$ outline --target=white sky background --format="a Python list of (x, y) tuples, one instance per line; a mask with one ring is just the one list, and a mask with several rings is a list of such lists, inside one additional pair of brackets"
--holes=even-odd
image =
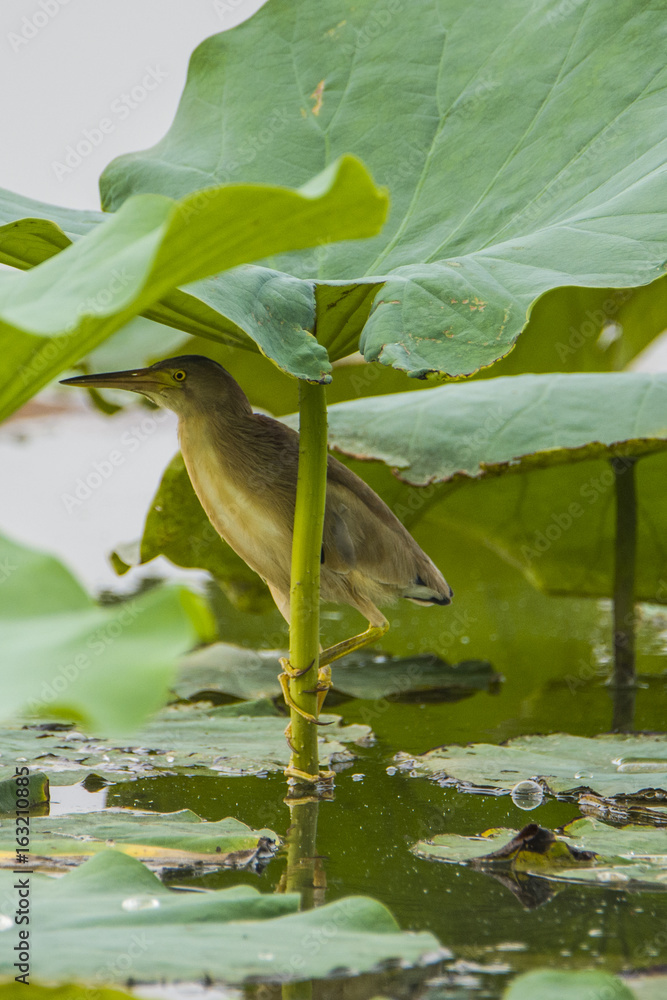
[[(0, 7), (0, 186), (44, 202), (79, 208), (99, 208), (98, 178), (109, 161), (121, 154), (154, 145), (170, 127), (183, 89), (190, 53), (202, 40), (247, 18), (263, 4), (257, 0), (41, 0), (2, 0)], [(0, 428), (0, 531), (20, 542), (57, 555), (92, 589), (133, 587), (139, 569), (119, 580), (109, 565), (107, 555), (118, 543), (139, 538), (147, 509), (165, 466), (177, 448), (174, 414), (165, 414), (165, 421), (146, 423), (147, 411), (134, 407), (111, 419), (85, 409), (85, 395), (72, 392), (72, 413), (10, 420)], [(59, 179), (52, 163), (64, 160), (66, 148), (84, 137), (84, 130), (97, 128), (101, 118), (109, 118), (115, 126), (73, 172)], [(133, 109), (123, 99), (152, 70), (159, 81)], [(109, 456), (112, 451), (122, 457), (109, 476)], [(160, 560), (159, 572), (169, 571), (165, 560)], [(77, 489), (82, 502), (72, 505)], [(128, 113), (113, 110), (124, 105)], [(155, 562), (146, 571), (156, 572)]]
[[(121, 154), (154, 145), (170, 127), (183, 88), (191, 52), (204, 38), (241, 22), (262, 6), (263, 0), (40, 0), (5, 0), (0, 5), (0, 136), (0, 186), (40, 200), (76, 208), (99, 208), (98, 178), (109, 161)], [(102, 118), (110, 119), (114, 127), (72, 173), (58, 179), (53, 164), (64, 160), (66, 148), (84, 137), (84, 130), (97, 128)], [(152, 90), (131, 109), (123, 100), (151, 70), (156, 71)]]

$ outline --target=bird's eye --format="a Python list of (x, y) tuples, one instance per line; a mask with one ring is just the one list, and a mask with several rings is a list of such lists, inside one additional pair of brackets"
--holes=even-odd
[(182, 370), (178, 370), (173, 373), (173, 377), (176, 381), (181, 382), (186, 379), (186, 372)]

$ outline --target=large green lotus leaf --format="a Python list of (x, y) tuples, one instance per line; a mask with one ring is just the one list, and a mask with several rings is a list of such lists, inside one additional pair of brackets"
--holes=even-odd
[[(216, 278), (205, 278), (188, 286), (188, 291), (174, 289), (144, 311), (145, 315), (166, 325), (217, 342), (255, 352), (258, 345), (265, 344), (270, 354), (276, 340), (282, 344), (280, 361), (291, 371), (296, 364), (298, 374), (301, 364), (307, 378), (328, 379), (329, 366), (325, 349), (311, 336), (315, 313), (315, 297), (306, 283), (300, 283), (299, 294), (291, 299), (289, 316), (281, 306), (282, 288), (291, 289), (297, 280), (262, 267), (246, 268), (242, 266), (237, 271), (238, 282), (233, 294), (223, 304), (224, 312), (219, 311), (222, 301)], [(24, 270), (41, 263), (93, 230), (109, 217), (102, 212), (83, 211), (47, 204), (0, 188), (0, 262)], [(168, 351), (173, 338), (161, 325), (147, 333), (147, 320), (140, 334), (150, 343), (145, 350)], [(127, 354), (122, 355), (122, 338), (118, 348), (122, 361), (102, 362), (100, 366), (109, 369), (125, 366)], [(241, 309), (248, 332), (237, 325), (230, 316)], [(97, 368), (96, 358), (109, 357), (98, 349), (91, 352), (91, 364)], [(134, 329), (128, 346), (136, 352), (138, 331)], [(250, 299), (255, 296), (254, 311)]]
[[(387, 201), (359, 162), (350, 156), (338, 160), (298, 191), (273, 186), (244, 184), (213, 187), (176, 201), (160, 195), (143, 195), (132, 199), (73, 244), (25, 273), (0, 273), (0, 321), (6, 376), (0, 383), (0, 415), (11, 412), (64, 367), (76, 361), (135, 315), (145, 312), (174, 288), (257, 258), (268, 252), (375, 234), (385, 218)], [(292, 359), (298, 369), (300, 352), (312, 361), (313, 351), (320, 359), (314, 381), (327, 379), (326, 353), (308, 330), (281, 322), (285, 337), (265, 337), (266, 350)], [(257, 298), (259, 326), (263, 324), (262, 303), (280, 299), (279, 290), (272, 291), (270, 277), (264, 286), (242, 269), (234, 295), (254, 304)]]
[(537, 373), (555, 371), (614, 371), (623, 369), (659, 335), (667, 328), (667, 279), (662, 278), (647, 286), (621, 289), (569, 287), (554, 289), (542, 296), (533, 306), (527, 328), (512, 352), (491, 368), (480, 372), (481, 377), (496, 377), (530, 372)]
[(100, 607), (89, 597), (65, 567), (53, 557), (32, 550), (0, 537), (0, 578), (2, 582), (0, 666), (2, 681), (1, 717), (11, 719), (24, 710), (42, 716), (70, 718), (102, 732), (126, 733), (143, 723), (148, 716), (166, 702), (176, 661), (197, 639), (191, 616), (198, 598), (181, 587), (159, 588), (111, 607)]
[(407, 482), (418, 486), (467, 478), (482, 478), (615, 455), (641, 455), (667, 449), (667, 374), (611, 373), (607, 374), (530, 375), (443, 386), (423, 393), (394, 394), (338, 404), (329, 410), (329, 435), (332, 446), (354, 458), (383, 460)]
[[(335, 358), (361, 347), (365, 356), (420, 377), (430, 371), (469, 374), (507, 353), (524, 326), (533, 303), (543, 293), (557, 286), (625, 287), (646, 284), (661, 276), (666, 255), (664, 166), (667, 147), (663, 138), (665, 6), (626, 1), (575, 5), (562, 14), (548, 0), (514, 0), (501, 4), (439, 0), (379, 9), (374, 0), (332, 2), (272, 0), (246, 23), (205, 41), (192, 56), (186, 87), (172, 128), (153, 149), (117, 158), (101, 177), (104, 207), (115, 210), (133, 193), (158, 191), (174, 198), (221, 181), (239, 178), (297, 184), (345, 150), (360, 155), (391, 192), (392, 212), (384, 232), (362, 246), (335, 245), (304, 254), (269, 258), (266, 264), (322, 286), (327, 308), (318, 320), (317, 336)], [(225, 294), (231, 294), (236, 276), (224, 275)], [(356, 310), (337, 303), (353, 293)], [(366, 322), (368, 298), (374, 293), (373, 308)]]
[[(230, 817), (214, 822), (206, 822), (189, 809), (168, 814), (114, 811), (59, 816), (30, 817), (30, 867), (51, 871), (68, 867), (108, 848), (110, 844), (127, 854), (138, 858), (153, 868), (191, 866), (214, 862), (215, 866), (242, 867), (257, 851), (260, 838), (267, 838), (277, 844), (279, 838), (273, 831), (266, 829), (254, 831), (241, 822)], [(0, 839), (0, 867), (16, 868), (16, 833), (7, 827)]]
[[(410, 657), (398, 657), (364, 652), (350, 655), (337, 662), (332, 671), (333, 690), (353, 698), (376, 699), (422, 694), (438, 695), (453, 700), (479, 690), (486, 690), (501, 680), (488, 662), (472, 660), (450, 665), (432, 653)], [(254, 650), (222, 643), (217, 643), (188, 654), (182, 662), (173, 689), (179, 697), (187, 699), (203, 692), (214, 692), (244, 699), (277, 697), (281, 691), (277, 678), (280, 671), (279, 658), (288, 654), (285, 650)]]
[[(197, 980), (205, 979), (239, 984), (248, 978), (277, 980), (306, 979), (371, 971), (382, 963), (421, 964), (450, 956), (430, 933), (403, 933), (385, 906), (366, 897), (349, 897), (306, 912), (298, 912), (299, 894), (262, 894), (246, 885), (210, 892), (190, 893), (168, 889), (140, 862), (114, 850), (99, 854), (58, 880), (39, 874), (31, 875), (31, 978), (102, 982)], [(1, 897), (13, 899), (15, 874), (0, 873)], [(14, 953), (7, 952), (0, 962), (0, 975), (14, 978)]]
[(599, 970), (564, 970), (545, 969), (528, 972), (515, 978), (503, 994), (502, 1000), (621, 1000), (637, 1000), (637, 996), (628, 986), (615, 976)]
[(556, 733), (551, 735), (518, 737), (502, 745), (478, 744), (437, 748), (417, 757), (401, 754), (397, 758), (402, 769), (414, 771), (419, 775), (454, 784), (462, 790), (484, 789), (508, 792), (521, 780), (538, 780), (552, 794), (576, 797), (583, 792), (591, 791), (609, 798), (622, 798), (667, 800), (667, 737), (660, 735), (603, 735), (592, 738)]
[[(27, 726), (19, 722), (6, 724), (0, 733), (1, 760), (24, 759), (28, 765), (39, 769), (47, 775), (52, 785), (74, 784), (93, 772), (112, 783), (168, 774), (211, 776), (256, 774), (282, 770), (289, 762), (290, 752), (284, 734), (286, 721), (269, 700), (215, 708), (199, 708), (187, 705), (168, 706), (160, 711), (129, 741), (113, 740), (104, 734), (92, 736), (79, 730), (55, 730), (47, 725)], [(367, 741), (372, 732), (366, 725), (344, 726), (339, 716), (326, 715), (322, 718), (331, 724), (320, 729), (320, 762), (325, 763), (350, 762), (355, 756), (347, 744)]]
[(412, 849), (416, 855), (429, 860), (468, 864), (485, 868), (509, 868), (513, 871), (559, 881), (605, 884), (635, 888), (640, 883), (667, 890), (667, 838), (663, 829), (654, 829), (641, 826), (614, 827), (593, 819), (578, 819), (556, 834), (533, 823), (521, 830), (493, 829), (476, 836), (441, 834), (415, 844)]
[(664, 569), (666, 559), (667, 513), (663, 500), (667, 455), (658, 453), (667, 448), (667, 376), (638, 373), (602, 374), (528, 375), (445, 386), (423, 392), (367, 398), (331, 406), (329, 413), (329, 441), (338, 450), (356, 459), (380, 459), (408, 484), (428, 487), (423, 491), (407, 488), (370, 470), (362, 473), (410, 528), (418, 522), (433, 532), (462, 531), (492, 547), (546, 591), (594, 596), (612, 595), (615, 525), (614, 475), (607, 459), (616, 456), (643, 456), (636, 469), (638, 507), (636, 595), (641, 600), (667, 602)]

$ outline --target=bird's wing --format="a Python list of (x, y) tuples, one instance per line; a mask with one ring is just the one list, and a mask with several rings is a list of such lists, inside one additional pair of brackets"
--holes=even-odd
[(396, 589), (401, 592), (415, 589), (415, 595), (427, 600), (426, 591), (433, 591), (436, 595), (449, 596), (449, 588), (441, 573), (379, 496), (362, 480), (334, 458), (329, 457), (327, 503), (323, 546), (324, 564), (334, 572), (347, 573), (354, 569), (379, 583)]

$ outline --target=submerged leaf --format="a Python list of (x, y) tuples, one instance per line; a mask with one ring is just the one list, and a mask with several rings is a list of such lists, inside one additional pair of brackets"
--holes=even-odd
[[(412, 657), (393, 657), (388, 654), (362, 653), (348, 655), (336, 663), (332, 671), (333, 690), (348, 697), (366, 699), (396, 698), (422, 695), (439, 696), (444, 700), (453, 700), (479, 690), (486, 689), (499, 682), (500, 678), (489, 663), (472, 660), (450, 665), (433, 654), (423, 654)], [(189, 654), (182, 662), (172, 690), (181, 698), (191, 698), (201, 692), (214, 692), (244, 699), (276, 697), (282, 692), (277, 678), (280, 671), (279, 658), (288, 654), (279, 650), (253, 650), (221, 643), (217, 643)]]
[(556, 834), (533, 823), (520, 830), (493, 829), (472, 837), (444, 833), (413, 845), (413, 852), (424, 859), (467, 864), (486, 869), (507, 868), (514, 872), (560, 881), (602, 884), (635, 889), (639, 883), (667, 889), (667, 841), (663, 830), (631, 825), (620, 829), (593, 819), (579, 819), (569, 824)]

